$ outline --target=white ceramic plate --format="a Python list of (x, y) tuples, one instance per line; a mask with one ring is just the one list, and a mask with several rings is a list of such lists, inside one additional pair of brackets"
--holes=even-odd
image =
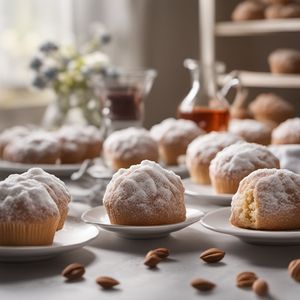
[(165, 225), (149, 226), (136, 226), (116, 225), (112, 225), (109, 220), (109, 218), (104, 207), (103, 206), (99, 206), (89, 210), (82, 214), (82, 220), (87, 223), (93, 224), (98, 226), (105, 230), (114, 232), (118, 235), (125, 238), (134, 239), (147, 239), (158, 238), (166, 236), (171, 233), (182, 229), (200, 220), (204, 213), (198, 209), (192, 208), (187, 207), (186, 220), (182, 222), (174, 224)]
[(17, 173), (17, 174), (25, 172), (29, 169), (34, 167), (38, 167), (50, 173), (60, 177), (69, 176), (73, 173), (79, 170), (81, 164), (52, 164), (54, 165), (48, 164), (25, 164), (9, 162), (9, 161), (0, 160), (0, 173), (8, 175)]
[(46, 246), (0, 246), (0, 261), (30, 261), (46, 259), (52, 257), (56, 256), (63, 253), (80, 248), (86, 245), (98, 236), (99, 230), (95, 226), (83, 223), (79, 218), (72, 217), (68, 217), (63, 228), (55, 234), (54, 241), (52, 245)]
[(230, 214), (231, 212), (231, 208), (221, 208), (214, 211), (208, 213), (204, 216), (200, 222), (205, 227), (209, 229), (217, 232), (231, 235), (236, 237), (240, 239), (245, 242), (253, 244), (272, 245), (300, 245), (300, 230), (290, 231), (267, 231), (246, 229), (240, 228), (232, 225), (229, 221)]
[(185, 178), (187, 179), (183, 179), (183, 184), (185, 188), (185, 194), (191, 196), (199, 198), (199, 200), (206, 200), (212, 203), (213, 204), (224, 206), (230, 206), (233, 194), (216, 194), (213, 189), (211, 185), (203, 185), (197, 184), (192, 182), (190, 178)]

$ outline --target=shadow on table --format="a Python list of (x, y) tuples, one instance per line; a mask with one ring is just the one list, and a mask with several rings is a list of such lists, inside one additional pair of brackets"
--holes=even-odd
[(10, 283), (12, 284), (17, 281), (29, 281), (34, 279), (51, 277), (60, 274), (66, 265), (76, 262), (81, 263), (86, 266), (92, 263), (95, 259), (95, 255), (90, 251), (86, 249), (80, 249), (52, 258), (45, 260), (22, 262), (15, 262), (17, 263), (9, 262), (0, 262), (0, 283)]
[[(197, 253), (198, 254), (207, 249), (213, 247), (221, 248), (225, 251), (227, 256), (236, 256), (243, 260), (248, 261), (250, 265), (274, 268), (287, 268), (290, 261), (296, 258), (300, 258), (300, 246), (271, 246), (253, 245), (245, 243), (236, 238), (225, 235), (213, 233), (207, 230), (197, 230), (197, 228), (190, 227), (173, 234), (165, 238), (144, 240), (137, 240), (121, 238), (112, 232), (101, 231), (98, 239), (92, 242), (90, 246), (95, 248), (118, 252), (120, 251), (143, 256), (150, 250), (159, 247), (166, 247), (171, 251), (172, 255), (181, 254)], [(218, 263), (216, 267), (221, 266)]]
[(253, 245), (241, 242), (237, 240), (231, 247), (227, 248), (227, 252), (231, 255), (237, 256), (244, 260), (248, 261), (250, 265), (272, 268), (287, 268), (290, 261), (297, 258), (300, 258), (300, 246), (273, 246)]
[(173, 254), (180, 253), (188, 253), (195, 252), (199, 253), (204, 250), (211, 247), (215, 247), (215, 240), (209, 232), (205, 232), (198, 230), (194, 228), (186, 228), (186, 229), (179, 231), (168, 236), (164, 238), (152, 239), (137, 240), (131, 239), (127, 239), (119, 237), (116, 234), (104, 231), (101, 231), (98, 239), (91, 243), (90, 246), (97, 248), (102, 249), (113, 251), (120, 252), (120, 251), (144, 256), (149, 250), (154, 249), (160, 247), (165, 247), (169, 249)]

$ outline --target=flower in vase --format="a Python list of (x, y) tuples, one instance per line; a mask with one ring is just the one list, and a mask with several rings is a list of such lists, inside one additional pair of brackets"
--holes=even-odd
[(87, 44), (77, 48), (71, 45), (65, 46), (60, 46), (50, 41), (43, 43), (39, 48), (38, 52), (33, 58), (30, 63), (30, 68), (34, 71), (35, 75), (32, 82), (33, 86), (42, 89), (46, 88), (51, 89), (56, 93), (58, 105), (62, 108), (64, 115), (71, 108), (76, 107), (82, 110), (86, 118), (89, 118), (91, 104), (96, 107), (100, 103), (95, 96), (92, 86), (94, 75), (98, 74), (101, 76), (108, 73), (107, 71), (111, 66), (109, 57), (102, 51), (103, 45), (107, 44), (111, 39), (110, 35), (101, 26), (101, 30), (95, 31), (91, 39)]

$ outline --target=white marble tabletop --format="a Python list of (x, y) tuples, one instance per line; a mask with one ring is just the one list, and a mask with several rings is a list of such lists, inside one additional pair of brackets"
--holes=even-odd
[[(167, 238), (151, 240), (128, 240), (120, 238), (109, 232), (101, 231), (99, 237), (88, 246), (78, 250), (44, 261), (21, 263), (0, 263), (0, 295), (1, 299), (17, 300), (22, 299), (38, 300), (69, 299), (124, 299), (128, 300), (149, 299), (199, 299), (203, 298), (214, 299), (257, 299), (256, 295), (250, 290), (240, 289), (235, 286), (235, 276), (242, 271), (252, 271), (268, 282), (270, 291), (269, 295), (263, 299), (300, 299), (300, 285), (290, 278), (287, 271), (287, 265), (292, 259), (300, 257), (300, 246), (279, 247), (273, 246), (257, 246), (244, 243), (233, 237), (212, 232), (207, 230), (198, 223), (173, 234)], [(160, 263), (158, 268), (153, 270), (146, 268), (143, 264), (144, 255), (147, 251), (157, 247), (168, 247), (171, 252), (170, 258)], [(74, 262), (83, 263), (86, 267), (86, 272), (83, 280), (75, 282), (66, 282), (60, 274), (64, 266)], [(222, 262), (215, 264), (206, 264), (199, 259), (200, 252), (211, 247), (217, 247), (225, 250), (226, 254)], [(190, 286), (190, 281), (198, 277), (208, 279), (217, 285), (213, 291), (204, 293), (198, 292)], [(101, 275), (110, 276), (119, 280), (121, 284), (115, 289), (106, 291), (101, 289), (95, 282), (96, 277)], [(81, 205), (74, 205), (71, 210), (71, 214), (77, 215), (86, 208)], [(202, 206), (206, 210), (214, 207)], [(187, 201), (195, 203), (196, 199)]]

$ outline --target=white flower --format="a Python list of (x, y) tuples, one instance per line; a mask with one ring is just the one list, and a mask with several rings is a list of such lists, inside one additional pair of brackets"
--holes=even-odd
[(82, 71), (84, 72), (87, 70), (93, 71), (97, 71), (102, 69), (110, 65), (109, 57), (105, 54), (101, 52), (97, 51), (98, 52), (91, 53), (86, 55), (82, 57), (83, 61)]

